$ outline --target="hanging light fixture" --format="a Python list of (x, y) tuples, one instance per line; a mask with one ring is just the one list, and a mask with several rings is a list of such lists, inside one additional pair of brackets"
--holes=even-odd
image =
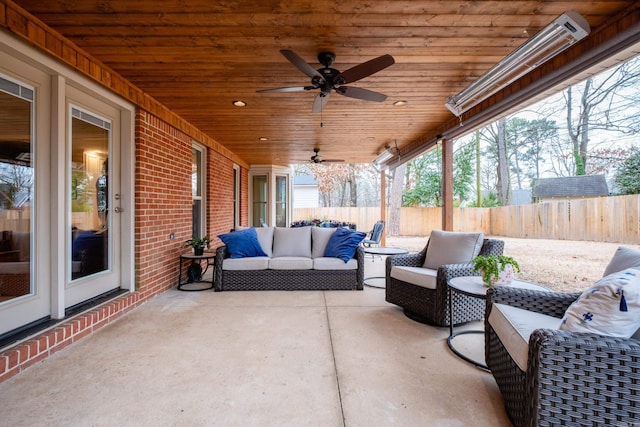
[(575, 11), (568, 11), (559, 17), (502, 60), (483, 75), (458, 94), (450, 97), (445, 105), (452, 113), (459, 117), (464, 113), (501, 89), (507, 86), (530, 71), (588, 35), (590, 31), (590, 27), (587, 21)]

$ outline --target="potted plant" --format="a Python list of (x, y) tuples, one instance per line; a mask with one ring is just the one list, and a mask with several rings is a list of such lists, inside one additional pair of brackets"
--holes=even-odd
[(184, 247), (192, 247), (195, 255), (199, 256), (203, 255), (205, 247), (208, 247), (211, 241), (210, 237), (208, 235), (200, 238), (193, 237), (185, 242)]
[(503, 255), (490, 255), (488, 256), (478, 256), (473, 259), (474, 269), (480, 273), (485, 284), (488, 288), (495, 285), (509, 285), (513, 279), (514, 271), (521, 272), (518, 263), (511, 257)]

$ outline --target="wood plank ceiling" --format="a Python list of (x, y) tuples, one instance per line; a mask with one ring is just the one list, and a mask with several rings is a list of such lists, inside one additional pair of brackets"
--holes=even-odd
[[(77, 44), (250, 164), (282, 164), (306, 162), (318, 146), (324, 158), (336, 158), (351, 162), (371, 162), (384, 146), (396, 140), (400, 147), (432, 131), (453, 116), (444, 106), (447, 96), (457, 93), (541, 28), (569, 9), (584, 15), (592, 29), (635, 2), (631, 1), (504, 1), (288, 0), (220, 1), (203, 0), (71, 0), (16, 0), (16, 3)], [(260, 89), (309, 85), (310, 79), (278, 53), (282, 49), (291, 49), (316, 68), (321, 68), (316, 55), (327, 50), (337, 55), (333, 68), (343, 71), (380, 55), (392, 54), (396, 64), (350, 85), (388, 95), (383, 103), (368, 102), (333, 94), (321, 115), (310, 112), (317, 91), (278, 93), (255, 93)], [(248, 105), (242, 109), (232, 105), (233, 100), (244, 100)], [(408, 101), (405, 107), (393, 107), (394, 101)]]

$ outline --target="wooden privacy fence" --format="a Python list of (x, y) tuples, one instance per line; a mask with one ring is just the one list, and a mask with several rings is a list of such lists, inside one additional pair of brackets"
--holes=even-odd
[[(559, 240), (580, 240), (640, 244), (640, 195), (595, 198), (555, 201), (532, 204), (491, 208), (454, 208), (454, 231), (482, 231), (487, 235), (521, 238), (529, 238)], [(351, 222), (355, 223), (359, 231), (369, 231), (380, 217), (380, 207), (355, 208), (351, 206), (338, 208), (302, 208), (294, 209), (294, 220), (301, 220), (315, 217)], [(400, 234), (406, 236), (426, 236), (434, 229), (441, 229), (442, 208), (426, 208), (406, 207), (401, 209), (400, 222)]]

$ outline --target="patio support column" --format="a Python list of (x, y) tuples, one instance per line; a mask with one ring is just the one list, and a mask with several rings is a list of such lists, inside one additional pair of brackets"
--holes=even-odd
[(453, 140), (447, 139), (441, 139), (439, 143), (442, 149), (442, 175), (443, 173), (442, 190), (443, 205), (442, 214), (442, 229), (448, 231), (453, 231)]
[[(386, 182), (386, 178), (385, 169), (380, 169), (380, 186), (381, 190), (380, 195), (381, 201), (380, 205), (381, 207), (380, 216), (381, 220), (385, 221), (385, 225), (386, 223)], [(380, 242), (380, 246), (386, 246), (386, 226), (382, 234)]]

